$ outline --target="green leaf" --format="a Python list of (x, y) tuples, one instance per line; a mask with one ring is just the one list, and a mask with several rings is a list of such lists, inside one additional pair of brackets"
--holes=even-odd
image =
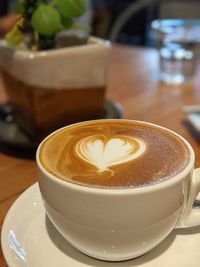
[(23, 41), (23, 35), (19, 29), (17, 28), (19, 27), (14, 27), (11, 31), (7, 33), (5, 37), (7, 42), (10, 46), (15, 46), (19, 44)]
[(49, 2), (49, 6), (50, 5), (53, 7), (57, 6), (57, 0), (50, 0)]
[(24, 37), (24, 36), (21, 30), (20, 29), (24, 23), (24, 20), (21, 16), (21, 18), (17, 20), (17, 21), (11, 30), (11, 31), (8, 32), (5, 37), (7, 42), (10, 46), (15, 46), (19, 44), (23, 41)]
[(61, 16), (61, 22), (63, 26), (63, 28), (67, 29), (71, 27), (72, 27), (73, 23), (73, 19), (72, 18), (68, 18)]
[(61, 19), (60, 15), (57, 10), (50, 6), (49, 5), (41, 4), (35, 11), (32, 16), (31, 21), (33, 28), (39, 33), (46, 36), (50, 36), (53, 35), (62, 28)]
[(86, 5), (85, 0), (57, 0), (58, 7), (60, 11), (61, 14), (65, 17), (71, 18), (75, 17), (79, 17), (80, 16), (84, 13), (86, 9)]

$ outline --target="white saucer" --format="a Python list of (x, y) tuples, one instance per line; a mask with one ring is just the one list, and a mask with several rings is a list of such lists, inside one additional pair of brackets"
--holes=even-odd
[(1, 238), (3, 253), (9, 267), (90, 267), (134, 267), (138, 266), (143, 267), (167, 267), (171, 266), (192, 267), (200, 267), (200, 255), (199, 251), (200, 243), (200, 227), (187, 230), (174, 230), (172, 234), (156, 248), (142, 257), (128, 261), (116, 263), (99, 261), (85, 255), (70, 246), (57, 231), (46, 216), (40, 197), (38, 184), (34, 184), (21, 195), (15, 202), (10, 209), (6, 217), (3, 225)]

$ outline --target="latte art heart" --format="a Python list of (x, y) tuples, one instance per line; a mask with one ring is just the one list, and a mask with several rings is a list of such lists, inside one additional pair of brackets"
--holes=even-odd
[(109, 167), (125, 163), (132, 160), (137, 158), (143, 154), (146, 148), (146, 146), (144, 142), (138, 138), (131, 137), (127, 136), (118, 136), (113, 137), (106, 141), (105, 141), (103, 137), (97, 136), (92, 136), (86, 137), (77, 143), (76, 148), (76, 152), (79, 157), (83, 160), (97, 167), (101, 171), (106, 171)]

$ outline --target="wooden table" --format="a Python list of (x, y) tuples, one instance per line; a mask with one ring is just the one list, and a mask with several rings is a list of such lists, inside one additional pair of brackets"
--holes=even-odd
[[(148, 121), (170, 128), (180, 134), (188, 140), (193, 147), (196, 154), (196, 166), (200, 166), (200, 135), (194, 133), (189, 126), (182, 111), (183, 105), (200, 104), (200, 73), (196, 75), (194, 82), (189, 84), (178, 86), (172, 86), (163, 84), (158, 81), (158, 58), (157, 52), (153, 49), (148, 49), (123, 46), (115, 46), (112, 51), (109, 73), (107, 96), (108, 99), (120, 102), (123, 108), (124, 118)], [(0, 230), (2, 226), (4, 218), (9, 208), (18, 196), (31, 185), (37, 181), (37, 177), (34, 160), (26, 159), (10, 155), (3, 152), (0, 155)], [(5, 267), (6, 264), (0, 249), (0, 266)], [(0, 96), (1, 101), (5, 100), (5, 96), (1, 85)]]

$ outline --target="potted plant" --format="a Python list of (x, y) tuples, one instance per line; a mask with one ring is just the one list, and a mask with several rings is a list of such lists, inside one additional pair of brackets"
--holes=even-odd
[(13, 28), (6, 36), (5, 40), (0, 42), (0, 66), (5, 87), (9, 100), (13, 107), (15, 119), (18, 126), (33, 139), (39, 140), (52, 131), (69, 123), (98, 118), (102, 115), (104, 102), (109, 49), (109, 43), (103, 40), (89, 36), (88, 32), (85, 26), (77, 25), (74, 21), (75, 18), (81, 16), (85, 10), (85, 0), (53, 0), (47, 4), (45, 0), (22, 0), (17, 8), (20, 14), (19, 18)]

